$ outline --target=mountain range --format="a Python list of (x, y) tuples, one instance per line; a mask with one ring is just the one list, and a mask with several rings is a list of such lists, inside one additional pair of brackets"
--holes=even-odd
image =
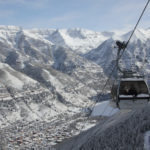
[[(5, 127), (17, 121), (23, 121), (27, 122), (39, 120), (42, 121), (50, 121), (55, 117), (60, 115), (62, 117), (85, 112), (87, 108), (91, 107), (95, 102), (103, 100), (99, 98), (106, 81), (116, 61), (117, 51), (115, 42), (116, 40), (127, 41), (131, 33), (131, 31), (125, 33), (120, 31), (106, 32), (97, 32), (79, 28), (69, 29), (24, 29), (20, 27), (12, 26), (0, 26), (0, 89), (1, 93), (0, 98), (0, 126)], [(137, 72), (141, 72), (145, 75), (146, 79), (149, 79), (150, 67), (150, 29), (137, 29), (128, 46), (125, 51), (120, 63), (121, 67), (130, 69), (133, 65)], [(110, 86), (108, 86), (104, 92), (105, 95), (109, 94)]]
[[(20, 27), (10, 26), (0, 26), (0, 51), (1, 73), (1, 84), (6, 87), (11, 87), (16, 90), (20, 90), (25, 86), (37, 86), (37, 84), (51, 93), (50, 95), (55, 95), (56, 98), (65, 108), (69, 106), (80, 108), (92, 103), (92, 98), (100, 94), (100, 91), (104, 84), (104, 82), (107, 78), (112, 67), (115, 63), (117, 51), (118, 49), (114, 48), (116, 40), (127, 41), (131, 33), (131, 32), (124, 33), (120, 32), (97, 32), (84, 29), (75, 28), (73, 29), (31, 29), (27, 30)], [(150, 60), (149, 58), (150, 54), (150, 29), (137, 29), (125, 52), (121, 61), (121, 66), (128, 68), (130, 68), (133, 63), (138, 71), (143, 71), (146, 76), (149, 76)], [(33, 83), (28, 82), (31, 79)], [(25, 79), (21, 79), (23, 75)], [(59, 97), (61, 97), (59, 101)]]

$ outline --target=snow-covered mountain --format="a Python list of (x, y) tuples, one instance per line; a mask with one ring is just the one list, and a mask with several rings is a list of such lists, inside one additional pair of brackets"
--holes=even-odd
[(56, 45), (69, 47), (70, 48), (77, 53), (82, 54), (87, 52), (94, 48), (95, 48), (99, 45), (104, 41), (112, 36), (112, 33), (108, 33), (104, 32), (100, 33), (101, 32), (96, 32), (88, 30), (76, 28), (72, 29), (68, 29), (52, 30), (39, 30), (37, 29), (33, 30), (29, 30), (30, 33), (35, 34), (35, 35), (47, 40), (50, 41)]
[[(24, 89), (20, 89), (25, 85), (25, 87), (30, 88), (29, 93), (32, 93), (33, 86), (32, 82), (27, 83), (29, 79), (30, 79), (37, 83), (35, 84), (35, 88), (40, 89), (47, 90), (51, 96), (51, 98), (45, 97), (42, 101), (48, 100), (49, 110), (54, 112), (50, 114), (49, 118), (55, 115), (63, 113), (74, 113), (79, 112), (85, 107), (90, 106), (93, 102), (92, 100), (98, 95), (100, 90), (102, 86), (103, 82), (106, 78), (103, 72), (103, 69), (98, 65), (80, 56), (71, 46), (66, 44), (67, 43), (60, 42), (61, 40), (69, 42), (70, 41), (65, 40), (65, 34), (71, 38), (79, 39), (83, 40), (86, 44), (85, 49), (87, 48), (89, 43), (87, 41), (91, 40), (92, 42), (94, 36), (99, 34), (91, 31), (75, 29), (65, 30), (39, 30), (35, 29), (31, 30), (25, 30), (21, 28), (12, 26), (1, 26), (0, 29), (0, 60), (3, 66), (5, 66), (1, 72), (3, 82), (1, 82), (2, 85), (7, 87), (13, 89), (14, 93), (11, 94), (14, 96), (21, 91), (24, 92)], [(28, 104), (36, 107), (28, 107), (37, 115), (31, 119), (35, 120), (36, 117), (40, 120), (40, 115), (39, 103), (31, 100)], [(19, 119), (27, 119), (24, 117), (20, 117), (20, 109), (15, 109), (17, 115)], [(22, 78), (23, 73), (28, 79)], [(43, 118), (48, 119), (48, 115)], [(9, 73), (7, 76), (8, 69), (9, 67)], [(79, 46), (74, 43), (74, 45)], [(63, 36), (59, 35), (63, 34)], [(89, 38), (91, 35), (91, 39)], [(11, 76), (9, 75), (11, 72)], [(28, 112), (28, 108), (26, 111)]]
[[(138, 29), (134, 34), (130, 42), (123, 55), (120, 63), (123, 68), (130, 69), (133, 67), (138, 71), (143, 73), (148, 76), (149, 76), (150, 68), (150, 59), (149, 61), (150, 53), (150, 48), (149, 50), (150, 44), (150, 38), (149, 34), (150, 30), (148, 29), (146, 30), (142, 29)], [(92, 50), (84, 55), (85, 58), (94, 62), (99, 65), (103, 68), (105, 73), (108, 74), (110, 73), (108, 73), (115, 64), (115, 62), (117, 54), (117, 49), (113, 47), (117, 46), (115, 44), (115, 42), (116, 40), (127, 41), (130, 35), (131, 35), (131, 31), (127, 33), (119, 36), (118, 35), (106, 40), (95, 49)]]
[[(94, 102), (94, 100), (99, 100), (99, 96), (111, 69), (115, 62), (117, 51), (118, 50), (114, 48), (116, 40), (126, 41), (130, 35), (131, 31), (124, 34), (119, 32), (96, 32), (78, 28), (72, 29), (32, 29), (28, 30), (13, 26), (0, 26), (0, 87), (0, 113), (1, 117), (0, 122), (1, 126), (5, 127), (12, 124), (17, 127), (16, 122), (26, 123), (32, 121), (36, 124), (36, 121), (40, 122), (39, 125), (43, 125), (46, 121), (48, 123), (53, 120), (56, 126), (61, 126), (60, 128), (64, 131), (64, 126), (59, 122), (64, 121), (64, 118), (69, 120), (69, 125), (65, 125), (69, 128), (71, 134), (79, 133), (81, 129), (81, 125), (77, 132), (71, 133), (70, 126), (72, 127), (72, 122), (77, 122), (80, 120), (84, 120), (86, 116), (80, 117), (76, 117), (83, 115), (85, 108), (90, 107)], [(148, 77), (150, 70), (150, 59), (149, 61), (150, 51), (149, 49), (150, 45), (150, 29), (138, 29), (135, 33), (130, 43), (123, 56), (122, 62), (122, 66), (129, 68), (133, 63), (138, 71), (145, 70), (143, 71)], [(109, 93), (109, 87), (103, 92)], [(76, 118), (81, 118), (77, 121)]]

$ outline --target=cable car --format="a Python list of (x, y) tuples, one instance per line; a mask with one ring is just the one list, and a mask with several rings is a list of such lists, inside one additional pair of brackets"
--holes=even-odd
[(113, 98), (113, 101), (118, 108), (123, 109), (134, 108), (141, 107), (147, 105), (150, 99), (149, 87), (148, 86), (146, 82), (143, 77), (128, 77), (126, 78), (122, 78), (115, 84), (112, 87), (111, 93)]
[[(112, 102), (115, 102), (116, 107), (120, 108), (121, 109), (126, 109), (130, 108), (139, 107), (147, 105), (150, 98), (149, 88), (146, 81), (143, 76), (142, 76), (138, 74), (132, 70), (129, 70), (121, 69), (119, 65), (119, 61), (120, 55), (121, 50), (126, 46), (124, 42), (117, 41), (116, 43), (118, 47), (117, 62), (117, 72), (118, 70), (117, 77), (117, 82), (114, 83), (111, 90), (111, 94), (113, 99)], [(121, 74), (123, 75), (119, 77), (119, 74)]]

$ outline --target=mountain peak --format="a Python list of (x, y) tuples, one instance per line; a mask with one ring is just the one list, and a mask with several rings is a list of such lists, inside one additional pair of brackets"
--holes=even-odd
[[(138, 39), (142, 41), (146, 41), (147, 39), (147, 35), (145, 30), (143, 29), (136, 29), (131, 39), (131, 41), (137, 41)], [(122, 36), (121, 38), (125, 41), (127, 41), (131, 35), (133, 31), (132, 30)]]
[(12, 31), (17, 30), (15, 31), (22, 30), (22, 27), (17, 26), (13, 26), (9, 25), (10, 26), (0, 25), (0, 30), (8, 30)]

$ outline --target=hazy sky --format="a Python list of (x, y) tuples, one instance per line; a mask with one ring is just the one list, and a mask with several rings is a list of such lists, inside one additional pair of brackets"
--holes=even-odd
[[(0, 0), (0, 25), (12, 25), (21, 26), (24, 28), (73, 28), (77, 27), (82, 28), (98, 31), (110, 30), (119, 29), (133, 28), (147, 1), (148, 0)], [(140, 23), (140, 27), (146, 28), (150, 27), (150, 5), (149, 5), (141, 22)]]

